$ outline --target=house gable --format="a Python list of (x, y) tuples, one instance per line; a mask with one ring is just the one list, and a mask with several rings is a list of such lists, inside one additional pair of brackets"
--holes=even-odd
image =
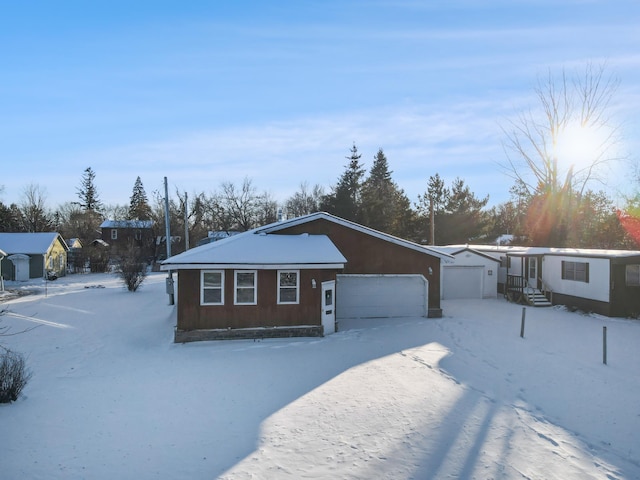
[(433, 312), (432, 316), (438, 316), (440, 309), (440, 260), (449, 261), (452, 257), (447, 254), (347, 221), (326, 213), (322, 212), (267, 226), (257, 230), (286, 235), (307, 233), (327, 235), (347, 259), (343, 274), (421, 274), (429, 281), (429, 309)]

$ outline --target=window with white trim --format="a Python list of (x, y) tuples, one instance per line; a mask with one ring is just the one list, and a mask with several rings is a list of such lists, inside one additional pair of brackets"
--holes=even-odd
[(234, 303), (237, 305), (253, 305), (257, 304), (257, 270), (238, 270), (234, 272)]
[(118, 232), (117, 229), (111, 229), (111, 239), (113, 240), (117, 240), (118, 236)]
[(562, 279), (567, 280), (578, 281), (582, 282), (589, 283), (589, 264), (585, 262), (562, 261)]
[(299, 304), (299, 270), (278, 270), (278, 304)]
[(201, 273), (201, 305), (224, 305), (224, 270), (203, 270)]
[(625, 274), (626, 286), (640, 286), (640, 265), (636, 264), (635, 265), (631, 264), (632, 265), (626, 265)]

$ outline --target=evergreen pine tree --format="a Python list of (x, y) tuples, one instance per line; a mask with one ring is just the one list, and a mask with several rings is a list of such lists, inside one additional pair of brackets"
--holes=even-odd
[(433, 200), (435, 244), (440, 245), (467, 243), (472, 239), (479, 238), (488, 233), (490, 215), (482, 209), (488, 204), (489, 197), (478, 199), (462, 179), (456, 178), (452, 183), (451, 188), (447, 188), (438, 173), (429, 178), (427, 192), (419, 197), (418, 211), (421, 216), (421, 241), (430, 238), (428, 229), (431, 227), (429, 205)]
[(376, 155), (368, 177), (362, 186), (362, 199), (363, 223), (371, 228), (402, 237), (413, 238), (414, 216), (410, 206), (410, 203), (403, 190), (398, 187), (392, 178), (387, 159), (382, 149), (379, 149)]
[(80, 201), (80, 205), (85, 211), (94, 212), (98, 212), (101, 210), (102, 206), (101, 202), (98, 197), (98, 193), (94, 183), (95, 178), (95, 174), (91, 167), (87, 167), (82, 176), (80, 187), (77, 188), (77, 194)]
[(7, 206), (0, 202), (0, 232), (24, 232), (24, 219), (22, 213), (16, 204), (12, 204)]
[(144, 187), (140, 177), (138, 176), (135, 182), (130, 200), (130, 204), (128, 214), (128, 219), (133, 220), (149, 220), (152, 213)]
[(349, 162), (332, 193), (325, 196), (321, 204), (322, 210), (348, 220), (359, 222), (361, 219), (361, 198), (362, 180), (365, 174), (365, 170), (360, 162), (361, 154), (359, 155), (355, 142), (350, 150), (351, 154), (347, 158)]

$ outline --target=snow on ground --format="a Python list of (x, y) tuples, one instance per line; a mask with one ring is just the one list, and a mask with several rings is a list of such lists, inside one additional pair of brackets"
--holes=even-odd
[[(1, 321), (14, 332), (37, 325), (30, 332), (1, 339), (5, 345), (26, 354), (33, 376), (18, 402), (0, 406), (0, 477), (4, 479), (213, 479), (428, 479), (451, 478), (506, 479), (640, 479), (640, 322), (583, 315), (556, 308), (527, 308), (525, 339), (519, 337), (522, 307), (501, 300), (444, 301), (445, 318), (354, 320), (342, 322), (339, 333), (320, 339), (283, 339), (172, 344), (176, 310), (168, 304), (163, 274), (151, 274), (137, 293), (128, 293), (114, 274), (68, 276), (46, 284), (38, 281), (19, 288), (33, 290), (33, 294), (7, 300), (0, 306), (11, 311)], [(608, 326), (608, 365), (602, 365), (602, 326)]]

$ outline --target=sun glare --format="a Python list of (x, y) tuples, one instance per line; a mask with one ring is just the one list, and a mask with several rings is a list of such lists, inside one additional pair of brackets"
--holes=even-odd
[(606, 145), (606, 137), (602, 128), (583, 127), (577, 122), (568, 125), (559, 133), (555, 148), (555, 153), (559, 163), (563, 165), (567, 168), (573, 167), (576, 171), (591, 164), (600, 157)]

